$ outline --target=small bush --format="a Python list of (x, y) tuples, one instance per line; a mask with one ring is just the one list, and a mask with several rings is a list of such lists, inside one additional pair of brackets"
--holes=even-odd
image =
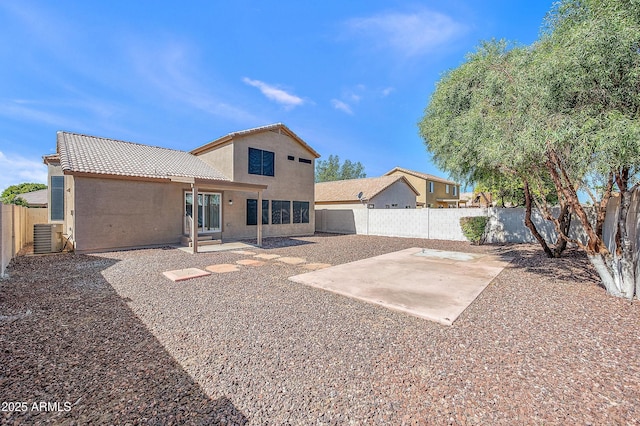
[(460, 218), (460, 223), (463, 233), (468, 240), (474, 244), (479, 245), (483, 243), (485, 239), (485, 232), (486, 226), (488, 222), (488, 217), (484, 216), (476, 216), (474, 217), (464, 217)]

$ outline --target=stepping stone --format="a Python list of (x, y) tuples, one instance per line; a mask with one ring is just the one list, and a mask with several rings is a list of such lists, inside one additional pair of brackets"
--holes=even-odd
[(253, 256), (262, 259), (268, 260), (275, 259), (280, 257), (280, 255), (274, 254), (260, 254)]
[(175, 270), (171, 271), (163, 272), (163, 275), (175, 282), (210, 275), (210, 273), (197, 268), (187, 268), (185, 269)]
[(281, 262), (293, 265), (301, 264), (306, 262), (306, 259), (302, 258), (292, 257), (279, 257), (281, 258), (276, 259)]
[(240, 265), (251, 266), (261, 266), (265, 264), (265, 262), (263, 261), (251, 259), (242, 259), (235, 262)]
[(216, 273), (225, 273), (230, 272), (239, 271), (239, 267), (237, 265), (229, 264), (219, 264), (215, 265), (211, 265), (204, 268), (208, 271)]
[(305, 267), (303, 268), (310, 270), (318, 270), (330, 267), (332, 266), (331, 264), (323, 263), (310, 263), (302, 266)]
[(254, 252), (242, 250), (238, 250), (236, 251), (231, 251), (231, 253), (243, 255), (248, 255), (253, 256), (257, 254)]

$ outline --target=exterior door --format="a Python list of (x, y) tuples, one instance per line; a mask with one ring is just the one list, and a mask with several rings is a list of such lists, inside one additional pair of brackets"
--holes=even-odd
[[(204, 192), (198, 194), (198, 222), (197, 227), (198, 233), (206, 233), (221, 232), (221, 193), (212, 193)], [(193, 215), (193, 194), (190, 192), (185, 192), (185, 213), (186, 217), (184, 233), (189, 234), (191, 224)]]

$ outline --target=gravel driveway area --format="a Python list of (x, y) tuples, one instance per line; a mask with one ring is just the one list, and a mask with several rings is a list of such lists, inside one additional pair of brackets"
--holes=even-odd
[[(17, 258), (9, 268), (10, 279), (0, 280), (0, 424), (422, 424), (640, 424), (640, 305), (605, 295), (584, 255), (571, 249), (563, 259), (547, 259), (537, 246), (476, 246), (455, 242), (349, 235), (320, 235), (291, 239), (265, 239), (265, 247), (252, 252), (306, 260), (297, 264), (232, 252), (190, 254), (172, 248), (135, 250), (89, 255), (67, 254)], [(516, 258), (450, 327), (288, 281), (287, 277), (305, 272), (308, 263), (340, 264), (411, 247), (498, 254)], [(239, 270), (175, 283), (165, 278), (161, 272), (188, 267), (202, 268), (222, 263), (239, 265)]]

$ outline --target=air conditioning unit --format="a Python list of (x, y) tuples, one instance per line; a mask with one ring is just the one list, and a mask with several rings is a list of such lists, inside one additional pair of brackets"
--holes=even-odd
[(34, 254), (40, 254), (60, 252), (62, 249), (62, 224), (34, 224)]

